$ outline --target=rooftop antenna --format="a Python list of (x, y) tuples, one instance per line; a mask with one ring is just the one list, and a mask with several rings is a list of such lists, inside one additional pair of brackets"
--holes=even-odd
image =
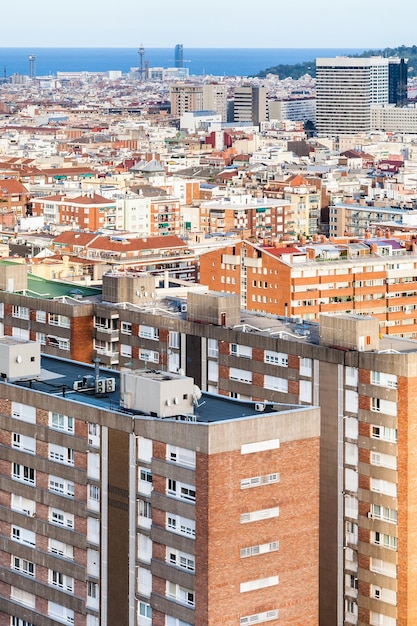
[(144, 58), (145, 50), (143, 45), (142, 42), (138, 51), (139, 57), (139, 77), (140, 81), (142, 81), (144, 76), (143, 77), (144, 71)]

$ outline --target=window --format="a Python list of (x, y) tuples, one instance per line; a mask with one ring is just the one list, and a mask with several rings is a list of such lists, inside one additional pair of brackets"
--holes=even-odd
[(380, 505), (372, 504), (371, 510), (371, 514), (373, 518), (396, 524), (398, 515), (396, 510), (385, 507)]
[(152, 483), (152, 471), (146, 468), (140, 468), (139, 470), (139, 474), (140, 480), (145, 482)]
[(132, 346), (130, 345), (124, 344), (120, 344), (120, 355), (123, 357), (131, 357), (132, 355)]
[(152, 618), (152, 609), (150, 605), (150, 604), (140, 601), (139, 602), (139, 615), (143, 617), (151, 620)]
[(397, 429), (385, 427), (380, 425), (371, 425), (371, 437), (383, 440), (389, 442), (396, 443), (398, 435)]
[(50, 585), (60, 588), (64, 591), (72, 593), (74, 590), (74, 578), (65, 575), (58, 571), (54, 570), (49, 570), (48, 581)]
[(393, 536), (379, 532), (380, 531), (376, 531), (371, 533), (371, 542), (376, 545), (380, 545), (386, 548), (397, 550), (397, 538)]
[(12, 436), (12, 448), (16, 448), (28, 453), (32, 454), (36, 454), (36, 439), (32, 437), (26, 436), (15, 432)]
[(50, 443), (49, 446), (49, 459), (63, 464), (74, 465), (74, 450), (70, 448), (65, 447)]
[(52, 554), (56, 555), (69, 560), (74, 560), (74, 550), (73, 546), (57, 540), (49, 538), (48, 543), (48, 551)]
[(132, 334), (132, 324), (129, 322), (121, 322), (121, 334), (130, 335)]
[(36, 604), (36, 596), (22, 589), (18, 588), (12, 586), (10, 595), (11, 599), (22, 605), (27, 606), (34, 609)]
[(11, 558), (11, 568), (19, 572), (28, 576), (35, 577), (35, 564), (25, 559), (19, 557), (13, 556)]
[(167, 494), (186, 500), (195, 502), (196, 497), (195, 486), (190, 485), (171, 479), (167, 479)]
[(36, 408), (31, 406), (22, 404), (17, 402), (12, 402), (12, 417), (19, 420), (34, 424), (36, 423)]
[(152, 510), (151, 503), (141, 499), (139, 499), (138, 502), (138, 512), (140, 517), (145, 517), (143, 518), (151, 519), (152, 517)]
[(170, 331), (169, 334), (169, 347), (172, 348), (179, 349), (180, 347), (180, 333), (175, 331)]
[(74, 498), (74, 482), (55, 476), (49, 476), (49, 490), (55, 493), (73, 498)]
[(11, 626), (34, 626), (33, 623), (29, 623), (29, 622), (23, 619), (13, 616), (11, 618), (11, 623), (10, 621)]
[(89, 484), (91, 485), (88, 485), (88, 497), (92, 500), (99, 502), (100, 498), (100, 490), (98, 486)]
[(380, 412), (390, 415), (395, 416), (397, 415), (397, 404), (398, 403), (373, 397), (371, 400), (371, 411)]
[(172, 548), (166, 547), (166, 559), (168, 563), (189, 571), (195, 571), (195, 557), (192, 555)]
[(48, 601), (48, 615), (57, 621), (66, 624), (74, 624), (74, 611), (58, 604), (50, 601)]
[(166, 528), (178, 534), (187, 535), (185, 536), (195, 537), (195, 521), (178, 515), (167, 513), (166, 520)]
[(12, 317), (20, 319), (29, 320), (29, 308), (20, 306), (18, 305), (13, 305), (12, 310)]
[(63, 511), (58, 509), (50, 508), (49, 515), (49, 521), (53, 524), (61, 526), (65, 526), (69, 528), (74, 528), (74, 515)]
[(279, 612), (277, 608), (272, 610), (243, 617), (240, 618), (240, 626), (251, 626), (252, 624), (256, 624), (266, 622), (277, 619), (279, 616)]
[(279, 541), (274, 541), (272, 542), (266, 543), (252, 546), (244, 548), (241, 548), (240, 553), (240, 557), (243, 558), (275, 551), (279, 549)]
[(370, 570), (376, 573), (380, 573), (389, 577), (396, 578), (396, 564), (379, 559), (373, 558), (373, 556), (370, 560)]
[(252, 372), (236, 368), (231, 367), (229, 370), (229, 376), (231, 380), (235, 380), (240, 382), (252, 384)]
[(35, 485), (35, 470), (27, 466), (16, 463), (13, 463), (13, 471), (12, 476), (14, 480), (16, 480), (34, 485)]
[(166, 458), (170, 461), (175, 463), (189, 467), (195, 468), (196, 460), (196, 454), (194, 450), (184, 448), (177, 446), (173, 446), (168, 444), (166, 450)]
[(214, 339), (208, 339), (207, 342), (207, 352), (209, 357), (216, 358), (218, 357), (218, 340)]
[(156, 328), (149, 326), (144, 325), (140, 325), (139, 330), (139, 337), (154, 340), (159, 341), (159, 330)]
[(272, 507), (274, 508), (265, 509), (241, 514), (240, 519), (241, 523), (245, 523), (267, 519), (279, 516), (279, 507)]
[(288, 391), (288, 380), (286, 379), (268, 375), (264, 374), (264, 388), (271, 390), (275, 390), (280, 392), (287, 393)]
[(384, 467), (391, 469), (397, 469), (397, 456), (382, 453), (371, 451), (371, 464), (374, 465)]
[(166, 586), (166, 596), (174, 599), (183, 604), (194, 607), (195, 600), (194, 597), (194, 591), (181, 586), (182, 585), (177, 584), (167, 581)]
[(240, 592), (242, 593), (246, 592), (265, 588), (278, 585), (279, 583), (279, 578), (276, 574), (275, 576), (271, 576), (266, 578), (253, 580), (241, 583), (240, 586)]
[(264, 362), (284, 367), (288, 367), (288, 355), (283, 353), (271, 351), (266, 350), (264, 354)]
[(20, 512), (25, 514), (33, 518), (36, 514), (36, 502), (34, 501), (12, 493), (11, 506), (12, 510)]
[(49, 313), (49, 324), (55, 326), (57, 326), (65, 328), (70, 328), (70, 319), (68, 316), (60, 315), (53, 313)]
[(69, 416), (53, 412), (49, 412), (49, 424), (50, 428), (57, 430), (63, 431), (67, 433), (74, 433), (74, 418)]
[(46, 345), (46, 334), (41, 332), (36, 332), (36, 340), (42, 345)]
[(149, 350), (141, 348), (139, 350), (139, 360), (143, 360), (143, 361), (155, 363), (159, 363), (159, 353), (156, 351)]
[(98, 584), (90, 581), (88, 581), (87, 584), (87, 596), (91, 598), (96, 599), (98, 598)]
[(34, 532), (18, 526), (12, 525), (11, 530), (11, 537), (13, 541), (33, 547), (37, 546), (36, 545), (36, 533)]
[(46, 323), (46, 311), (37, 310), (36, 313), (36, 321), (42, 323)]
[(279, 482), (280, 478), (280, 473), (271, 473), (273, 474), (262, 475), (249, 478), (241, 479), (240, 483), (241, 490), (242, 489), (268, 484)]
[(310, 358), (301, 357), (300, 360), (300, 367), (299, 371), (300, 375), (310, 377), (312, 373), (312, 359)]
[(252, 358), (252, 348), (247, 346), (232, 343), (230, 346), (230, 354), (234, 356), (237, 356), (250, 359)]
[(372, 384), (390, 388), (395, 389), (397, 388), (397, 376), (393, 374), (388, 374), (376, 371), (371, 371), (371, 382)]

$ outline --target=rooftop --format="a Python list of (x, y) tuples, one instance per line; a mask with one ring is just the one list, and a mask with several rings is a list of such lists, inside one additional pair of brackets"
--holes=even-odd
[[(41, 373), (38, 379), (28, 378), (13, 382), (3, 383), (32, 389), (33, 391), (106, 410), (139, 416), (143, 417), (144, 413), (120, 408), (120, 372), (101, 368), (99, 374), (100, 378), (115, 378), (115, 390), (99, 395), (94, 392), (94, 388), (85, 389), (81, 391), (73, 391), (74, 383), (82, 381), (83, 377), (90, 377), (95, 378), (96, 371), (94, 366), (59, 358), (42, 355), (41, 360)], [(308, 410), (312, 407), (293, 404), (246, 402), (212, 394), (202, 393), (198, 400), (194, 404), (194, 413), (178, 417), (180, 420), (204, 423), (245, 418), (270, 413)], [(169, 372), (158, 372), (154, 370), (138, 370), (140, 376), (163, 380), (171, 378)], [(176, 420), (178, 418), (163, 418)]]

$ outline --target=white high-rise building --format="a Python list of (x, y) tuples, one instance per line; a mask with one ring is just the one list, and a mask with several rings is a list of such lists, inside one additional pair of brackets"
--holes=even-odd
[(389, 102), (389, 66), (392, 60), (380, 57), (360, 58), (338, 57), (334, 58), (316, 58), (317, 96), (317, 130), (319, 134), (328, 135), (367, 133), (371, 130), (371, 121), (370, 110), (371, 104), (385, 104)]

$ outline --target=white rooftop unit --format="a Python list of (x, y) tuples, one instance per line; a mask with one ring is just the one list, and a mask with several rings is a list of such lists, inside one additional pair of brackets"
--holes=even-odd
[(9, 337), (0, 337), (0, 376), (2, 380), (9, 381), (15, 381), (21, 379), (35, 378), (40, 376), (40, 343)]
[(123, 408), (142, 412), (157, 417), (164, 418), (193, 413), (193, 404), (195, 393), (193, 378), (182, 375), (152, 370), (136, 370), (134, 371), (122, 371), (120, 377), (120, 403)]

